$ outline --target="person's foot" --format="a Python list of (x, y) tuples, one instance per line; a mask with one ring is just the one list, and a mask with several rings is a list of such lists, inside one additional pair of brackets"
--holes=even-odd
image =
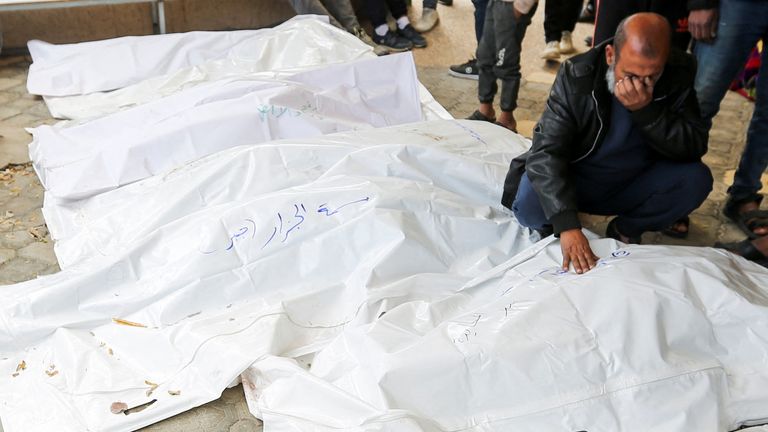
[(740, 242), (732, 243), (716, 243), (713, 247), (724, 249), (729, 251), (744, 258), (762, 265), (768, 267), (768, 236), (766, 236), (751, 240), (748, 238)]
[(446, 6), (452, 6), (453, 4), (453, 0), (438, 0), (439, 3)]
[(471, 114), (467, 119), (470, 120), (484, 121), (494, 123), (496, 122), (496, 114), (494, 109), (492, 103), (481, 103), (478, 109)]
[(760, 237), (768, 235), (768, 211), (760, 210), (760, 203), (763, 197), (755, 193), (754, 196), (747, 197), (746, 199), (735, 200), (731, 197), (725, 204), (723, 211), (724, 215), (730, 219), (746, 234), (751, 238)]
[(660, 231), (666, 235), (674, 238), (683, 239), (687, 238), (690, 228), (690, 217), (687, 216), (677, 219), (672, 225)]
[(418, 32), (414, 28), (411, 24), (407, 24), (403, 29), (398, 29), (398, 34), (403, 37), (411, 41), (414, 47), (419, 48), (423, 48), (427, 46), (427, 42), (425, 38)]
[(482, 121), (493, 123), (496, 123), (495, 112), (491, 111), (490, 112), (486, 111), (482, 113), (480, 109), (476, 110), (466, 118), (467, 120)]
[(428, 8), (424, 8), (421, 16), (413, 25), (414, 29), (420, 33), (426, 32), (430, 30), (437, 24), (439, 20), (439, 16), (436, 9)]
[(547, 43), (545, 48), (541, 54), (541, 58), (547, 60), (557, 60), (560, 58), (559, 41), (551, 41)]
[(583, 8), (578, 18), (577, 22), (590, 23), (595, 23), (595, 15), (594, 4), (588, 2)]
[(737, 210), (739, 215), (744, 216), (752, 213), (755, 216), (746, 218), (745, 222), (751, 229), (749, 230), (755, 234), (755, 235), (760, 237), (768, 235), (768, 219), (759, 216), (761, 213), (759, 203), (753, 201), (749, 201), (740, 205)]
[(362, 41), (373, 48), (374, 53), (379, 56), (385, 55), (389, 54), (389, 50), (385, 47), (376, 44), (366, 32), (363, 28), (357, 26), (352, 32), (352, 34), (359, 38)]
[(512, 112), (502, 111), (496, 123), (514, 132), (517, 132), (517, 125), (516, 120), (513, 115)]
[(574, 52), (574, 47), (572, 41), (572, 37), (571, 32), (567, 31), (563, 31), (558, 46), (560, 54), (566, 54)]
[(390, 30), (383, 36), (376, 34), (373, 35), (373, 41), (377, 44), (386, 47), (389, 51), (396, 52), (408, 51), (413, 48), (413, 44), (410, 40), (405, 38)]
[(471, 79), (477, 80), (479, 75), (479, 70), (477, 66), (477, 60), (473, 58), (462, 64), (454, 65), (449, 67), (449, 74), (455, 77)]

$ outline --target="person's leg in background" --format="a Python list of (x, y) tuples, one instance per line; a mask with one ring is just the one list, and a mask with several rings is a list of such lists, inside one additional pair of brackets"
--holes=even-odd
[[(760, 38), (768, 39), (768, 3), (742, 0), (721, 0), (719, 7), (719, 21), (716, 36), (711, 43), (697, 42), (694, 51), (698, 61), (698, 68), (695, 86), (702, 116), (711, 124), (711, 120), (717, 113), (730, 84), (746, 61), (751, 50)], [(764, 49), (761, 60), (760, 76), (758, 80), (757, 97), (747, 136), (747, 141), (733, 183), (728, 190), (728, 200), (724, 207), (724, 213), (751, 236), (768, 234), (768, 213), (759, 211), (762, 196), (758, 194), (762, 186), (760, 180), (768, 162), (768, 78), (768, 55)]]
[(359, 22), (350, 0), (321, 0), (322, 3), (326, 10), (349, 32), (354, 34), (356, 29), (358, 29), (362, 27)]
[(310, 14), (328, 16), (331, 24), (337, 27), (345, 30), (349, 30), (337, 20), (334, 16), (323, 4), (320, 0), (289, 0), (289, 2), (294, 11), (299, 15)]
[[(477, 59), (473, 57), (466, 62), (461, 64), (453, 65), (449, 67), (449, 74), (456, 77), (472, 79), (478, 79), (478, 73)], [(486, 9), (489, 0), (472, 0), (474, 8), (474, 24), (476, 39), (478, 47), (482, 38)]]
[(321, 0), (322, 4), (329, 13), (331, 17), (336, 19), (346, 30), (357, 37), (365, 43), (373, 47), (375, 53), (380, 56), (388, 54), (389, 50), (375, 43), (362, 27), (359, 22), (350, 0)]
[(516, 19), (513, 2), (501, 2), (496, 8), (494, 26), (496, 49), (496, 62), (493, 67), (494, 74), (501, 82), (500, 103), (501, 113), (498, 118), (498, 123), (516, 133), (517, 125), (513, 112), (516, 107), (521, 78), (521, 64), (520, 66), (522, 44), (526, 31), (537, 8), (536, 3), (529, 12)]
[(439, 16), (437, 12), (437, 4), (438, 0), (423, 0), (422, 15), (417, 21), (413, 23), (414, 28), (419, 32), (426, 32), (432, 29), (439, 21)]
[(594, 34), (593, 39), (593, 46), (598, 45), (606, 40), (614, 37), (618, 24), (626, 17), (632, 14), (643, 10), (640, 0), (598, 0)]
[(392, 16), (395, 18), (397, 30), (396, 31), (398, 35), (412, 42), (413, 47), (419, 48), (423, 48), (427, 46), (426, 40), (411, 24), (407, 14), (407, 5), (405, 0), (386, 0), (386, 3)]
[(502, 1), (500, 0), (489, 0), (487, 6), (483, 28), (483, 34), (479, 43), (476, 54), (478, 70), (478, 92), (479, 108), (467, 118), (471, 120), (478, 120), (496, 122), (496, 116), (493, 104), (498, 88), (496, 77), (493, 70), (493, 66), (496, 60), (496, 42), (494, 29), (495, 25), (494, 11)]
[(545, 10), (544, 25), (546, 46), (541, 55), (541, 58), (554, 61), (559, 59), (561, 54), (567, 54), (574, 51), (571, 35), (575, 27), (582, 5), (582, 0), (545, 0)]
[(562, 11), (563, 17), (559, 48), (561, 54), (569, 54), (575, 51), (572, 40), (572, 35), (579, 17), (582, 4), (582, 0), (568, 0), (563, 2), (563, 6)]
[(413, 48), (413, 43), (409, 40), (401, 36), (389, 28), (386, 18), (387, 14), (387, 5), (384, 0), (364, 0), (363, 4), (366, 16), (370, 19), (373, 27), (373, 39), (375, 43), (384, 46), (391, 51), (396, 52), (406, 51)]

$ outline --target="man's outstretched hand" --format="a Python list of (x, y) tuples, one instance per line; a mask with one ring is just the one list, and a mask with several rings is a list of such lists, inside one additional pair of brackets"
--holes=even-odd
[(567, 271), (572, 263), (576, 273), (580, 274), (586, 272), (595, 267), (596, 263), (599, 258), (594, 254), (590, 247), (589, 242), (580, 229), (572, 229), (561, 232), (560, 236), (560, 240), (563, 257), (563, 270)]

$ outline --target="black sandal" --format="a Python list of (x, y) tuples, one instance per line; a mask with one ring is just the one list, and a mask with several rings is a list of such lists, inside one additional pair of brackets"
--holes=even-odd
[(470, 116), (466, 118), (467, 120), (484, 121), (492, 123), (496, 123), (496, 119), (494, 118), (490, 118), (481, 113), (479, 110), (475, 110)]
[[(616, 222), (618, 218), (615, 218), (611, 220), (606, 228), (606, 237), (611, 238), (618, 241), (623, 242), (621, 238), (623, 236), (619, 232), (616, 227)], [(634, 244), (641, 244), (641, 236), (636, 236), (634, 237), (628, 237), (628, 241), (625, 243)]]
[[(662, 230), (661, 233), (670, 237), (681, 239), (687, 239), (690, 229), (690, 217), (686, 216), (676, 220), (671, 226)], [(685, 225), (686, 229), (685, 231), (680, 231), (675, 229), (675, 225)]]
[(724, 249), (751, 261), (755, 262), (764, 266), (768, 266), (768, 257), (755, 247), (750, 239), (747, 239), (739, 242), (729, 243), (723, 243), (717, 242), (714, 246), (715, 248)]
[(729, 219), (747, 235), (749, 239), (754, 239), (762, 236), (755, 233), (755, 230), (761, 228), (768, 228), (768, 211), (762, 210), (754, 210), (741, 213), (738, 210), (741, 205), (750, 202), (754, 202), (759, 206), (763, 198), (760, 194), (754, 194), (746, 199), (737, 200), (729, 199), (726, 203), (723, 210), (723, 214)]

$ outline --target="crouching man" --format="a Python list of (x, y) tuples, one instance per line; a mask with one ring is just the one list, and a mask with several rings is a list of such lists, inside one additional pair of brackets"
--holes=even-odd
[(541, 118), (534, 130), (531, 150), (512, 161), (505, 183), (502, 204), (511, 209), (521, 224), (545, 234), (553, 233), (560, 237), (564, 270), (572, 264), (578, 274), (595, 267), (597, 259), (581, 229), (578, 212), (602, 215), (617, 215), (608, 225), (606, 236), (625, 242), (639, 243), (641, 234), (669, 227), (698, 207), (712, 190), (712, 178), (709, 168), (699, 160), (706, 153), (708, 130), (700, 115), (694, 88), (695, 62), (689, 54), (670, 48), (671, 30), (665, 17), (652, 13), (637, 13), (621, 22), (614, 38), (565, 62), (560, 69)]

